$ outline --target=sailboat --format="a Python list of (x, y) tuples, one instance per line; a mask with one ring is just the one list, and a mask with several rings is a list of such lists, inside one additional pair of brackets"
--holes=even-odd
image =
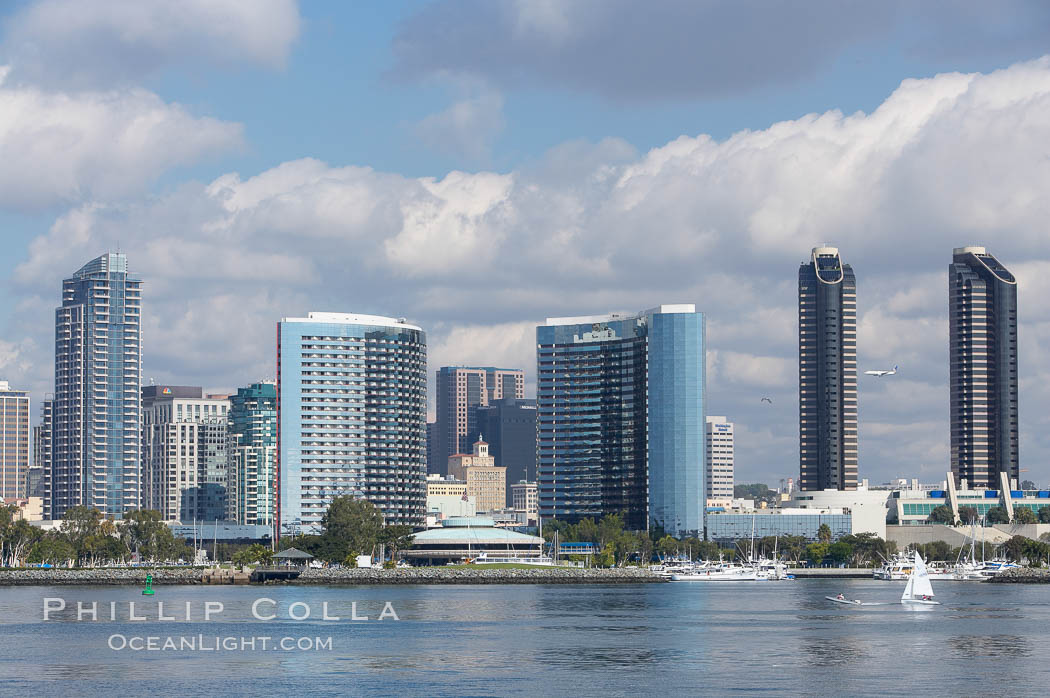
[(913, 571), (909, 577), (901, 600), (901, 604), (908, 604), (941, 605), (933, 599), (934, 593), (927, 568), (917, 549), (914, 553), (913, 566)]

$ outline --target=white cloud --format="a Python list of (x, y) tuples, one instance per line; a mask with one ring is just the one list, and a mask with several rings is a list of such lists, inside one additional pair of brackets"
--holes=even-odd
[[(58, 280), (118, 241), (145, 283), (145, 371), (176, 380), (235, 386), (260, 377), (273, 362), (273, 323), (281, 317), (325, 308), (409, 317), (429, 331), (432, 369), (445, 362), (521, 365), (533, 373), (533, 325), (545, 317), (649, 308), (659, 303), (693, 302), (708, 314), (709, 411), (737, 421), (740, 479), (773, 481), (797, 474), (796, 283), (798, 266), (814, 244), (835, 243), (858, 276), (860, 365), (900, 363), (896, 379), (861, 380), (861, 476), (879, 481), (916, 472), (941, 472), (947, 468), (946, 278), (952, 247), (984, 243), (1021, 278), (1022, 455), (1029, 464), (1050, 457), (1050, 440), (1043, 437), (1050, 398), (1044, 346), (1050, 346), (1050, 310), (1039, 298), (1050, 262), (1046, 239), (1047, 203), (1033, 193), (1050, 175), (1050, 58), (984, 75), (951, 74), (906, 82), (873, 113), (810, 115), (718, 142), (706, 136), (683, 137), (639, 156), (619, 142), (566, 145), (526, 169), (506, 174), (453, 172), (440, 179), (416, 179), (308, 160), (289, 162), (249, 178), (233, 174), (134, 204), (85, 204), (68, 213), (32, 245), (30, 259), (15, 272), (16, 288), (28, 297), (17, 317), (42, 347), (50, 344), (51, 319), (39, 310), (57, 299)], [(50, 357), (29, 357), (39, 385), (49, 382)]]
[(67, 93), (12, 85), (0, 70), (0, 207), (25, 210), (94, 198), (115, 199), (142, 192), (163, 171), (242, 146), (242, 126), (205, 117), (195, 117), (177, 104), (168, 104), (150, 92), (138, 89)]
[(256, 64), (271, 68), (282, 68), (302, 25), (296, 0), (181, 0), (177, 2), (162, 0), (36, 0), (7, 21), (3, 48), (4, 58), (16, 66), (18, 78), (51, 85), (93, 87), (132, 83), (170, 64)]
[(486, 91), (479, 95), (465, 98), (455, 102), (444, 110), (425, 117), (415, 128), (416, 135), (429, 147), (437, 151), (466, 158), (476, 163), (487, 163), (495, 140), (503, 130), (505, 124), (503, 114), (503, 98), (498, 92)]

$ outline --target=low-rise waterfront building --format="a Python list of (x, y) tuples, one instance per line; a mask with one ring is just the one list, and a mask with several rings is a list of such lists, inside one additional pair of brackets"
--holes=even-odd
[(411, 549), (400, 553), (402, 557), (416, 565), (442, 565), (476, 559), (480, 556), (493, 560), (512, 558), (541, 558), (543, 538), (497, 527), (492, 517), (458, 517), (447, 519), (442, 526), (415, 534)]

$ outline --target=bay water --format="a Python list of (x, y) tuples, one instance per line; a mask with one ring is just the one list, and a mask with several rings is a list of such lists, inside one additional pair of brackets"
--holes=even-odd
[[(733, 694), (882, 695), (1045, 695), (1050, 687), (1050, 586), (941, 582), (935, 590), (942, 606), (910, 608), (897, 603), (904, 584), (869, 580), (800, 580), (779, 582), (568, 585), (255, 586), (245, 587), (158, 586), (154, 596), (143, 596), (139, 588), (90, 586), (0, 588), (0, 692), (23, 695), (429, 695), (718, 695)], [(840, 592), (881, 606), (843, 606), (824, 599)]]

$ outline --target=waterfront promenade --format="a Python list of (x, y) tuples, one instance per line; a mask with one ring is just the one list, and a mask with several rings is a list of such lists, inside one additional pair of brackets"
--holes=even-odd
[[(595, 584), (621, 583), (655, 583), (667, 581), (641, 568), (586, 569), (565, 567), (509, 568), (462, 567), (415, 567), (396, 569), (306, 569), (297, 579), (280, 584), (301, 585), (347, 584)], [(148, 574), (152, 575), (154, 585), (200, 585), (203, 568), (143, 568), (29, 569), (0, 570), (0, 586), (51, 585), (144, 585)]]

